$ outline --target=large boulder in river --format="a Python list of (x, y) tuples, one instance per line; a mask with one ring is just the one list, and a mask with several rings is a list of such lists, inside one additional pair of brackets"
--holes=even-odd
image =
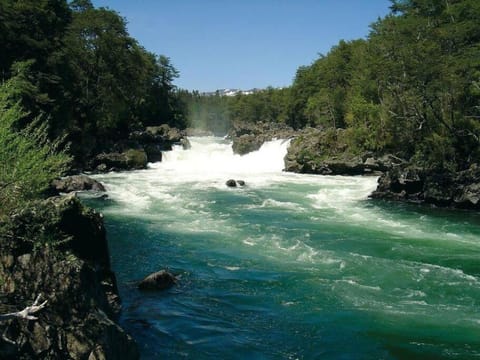
[(265, 141), (264, 136), (254, 135), (250, 134), (246, 134), (240, 136), (233, 139), (232, 148), (235, 154), (243, 155), (259, 149)]
[(84, 207), (74, 196), (50, 198), (46, 201), (31, 203), (28, 208), (19, 211), (4, 225), (8, 227), (7, 231), (0, 231), (0, 290), (1, 296), (0, 313), (16, 311), (32, 303), (38, 294), (48, 301), (45, 307), (36, 314), (38, 319), (29, 321), (16, 318), (0, 322), (0, 353), (0, 359), (138, 359), (139, 355), (134, 341), (119, 326), (116, 321), (119, 315), (120, 303), (115, 277), (111, 269), (107, 242), (102, 217), (95, 211)]
[(140, 290), (164, 290), (169, 288), (176, 284), (177, 278), (171, 273), (165, 270), (160, 271), (156, 272), (149, 275), (145, 278), (137, 285)]
[(61, 179), (57, 179), (52, 182), (52, 186), (57, 192), (66, 193), (77, 191), (86, 191), (90, 190), (103, 192), (106, 191), (105, 187), (99, 182), (96, 180), (91, 178), (86, 175), (73, 175)]

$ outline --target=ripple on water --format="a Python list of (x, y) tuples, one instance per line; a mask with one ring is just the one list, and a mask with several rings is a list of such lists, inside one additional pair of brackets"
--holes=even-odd
[[(234, 156), (225, 141), (192, 139), (192, 152), (175, 149), (163, 163), (152, 164), (149, 170), (117, 174), (95, 175), (107, 185), (111, 201), (87, 200), (105, 211), (113, 265), (117, 273), (124, 304), (124, 324), (140, 343), (143, 359), (190, 357), (198, 359), (231, 358), (388, 358), (473, 358), (480, 353), (478, 304), (480, 300), (480, 231), (478, 218), (467, 213), (461, 216), (453, 212), (368, 201), (366, 196), (376, 187), (376, 178), (316, 176), (283, 173), (278, 162), (269, 161), (273, 157), (282, 159), (286, 145), (278, 142), (247, 160)], [(131, 284), (145, 274), (167, 266), (183, 275), (180, 284), (164, 293), (141, 295)], [(241, 189), (226, 189), (224, 183), (227, 178), (243, 178), (248, 185)]]

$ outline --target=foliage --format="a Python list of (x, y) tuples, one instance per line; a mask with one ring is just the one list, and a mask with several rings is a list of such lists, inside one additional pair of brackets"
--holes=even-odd
[[(373, 152), (380, 154), (390, 152), (425, 166), (456, 170), (466, 169), (472, 164), (480, 161), (480, 28), (477, 23), (480, 16), (480, 2), (473, 0), (434, 1), (430, 0), (393, 0), (390, 14), (374, 23), (367, 40), (341, 41), (326, 54), (321, 56), (310, 65), (300, 67), (290, 88), (265, 90), (250, 95), (216, 99), (217, 105), (226, 120), (252, 122), (267, 121), (284, 123), (298, 129), (311, 126), (326, 130), (344, 128), (342, 135), (350, 153)], [(209, 97), (196, 102), (211, 102)]]
[(222, 96), (217, 92), (214, 94), (201, 94), (196, 91), (192, 92), (182, 91), (180, 94), (183, 102), (187, 104), (188, 112), (188, 121), (189, 125), (199, 129), (212, 131), (214, 134), (224, 135), (228, 132), (233, 122), (245, 123), (268, 122), (280, 123), (283, 124), (287, 122), (289, 108), (290, 92), (290, 88), (276, 89), (270, 87), (263, 90), (259, 90), (251, 94), (238, 94), (234, 96)]
[(17, 92), (15, 78), (0, 85), (0, 189), (0, 215), (5, 215), (15, 208), (22, 205), (26, 202), (39, 197), (47, 188), (53, 179), (60, 176), (66, 169), (70, 158), (59, 147), (61, 142), (48, 140), (46, 124), (40, 117), (21, 130), (15, 130), (17, 124), (25, 115), (18, 101), (12, 100), (12, 95)]
[(20, 129), (43, 113), (49, 114), (46, 126), (51, 137), (65, 136), (72, 145), (71, 152), (79, 163), (125, 139), (131, 131), (149, 125), (167, 124), (179, 127), (193, 126), (225, 135), (233, 122), (269, 122), (286, 124), (296, 128), (345, 129), (342, 140), (352, 154), (370, 151), (380, 154), (389, 152), (420, 163), (442, 168), (461, 170), (480, 160), (480, 26), (480, 3), (476, 0), (392, 0), (391, 13), (371, 25), (371, 32), (367, 39), (342, 41), (309, 65), (299, 67), (291, 87), (281, 89), (268, 88), (251, 94), (231, 97), (179, 90), (172, 84), (179, 74), (168, 57), (155, 55), (145, 50), (128, 33), (124, 19), (114, 11), (104, 8), (95, 8), (89, 0), (0, 0), (0, 76), (3, 81), (21, 73), (16, 97), (26, 111), (17, 125)]
[(22, 105), (28, 114), (23, 120), (26, 124), (42, 113), (50, 114), (47, 120), (50, 137), (66, 136), (71, 145), (71, 152), (79, 164), (107, 148), (113, 143), (127, 139), (130, 131), (149, 125), (167, 124), (182, 127), (186, 127), (183, 104), (178, 100), (177, 91), (172, 82), (179, 74), (166, 56), (157, 56), (145, 50), (128, 33), (124, 19), (117, 12), (104, 8), (95, 8), (89, 0), (74, 0), (69, 3), (65, 0), (0, 0), (0, 76), (2, 80), (7, 80), (16, 74), (15, 63), (30, 61), (29, 73), (25, 73), (31, 88), (20, 91)]

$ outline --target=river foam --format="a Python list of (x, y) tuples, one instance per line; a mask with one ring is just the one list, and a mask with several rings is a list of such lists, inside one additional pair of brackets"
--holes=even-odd
[[(150, 164), (147, 170), (96, 175), (107, 186), (109, 199), (99, 206), (106, 216), (113, 259), (126, 303), (125, 317), (136, 319), (153, 319), (147, 332), (134, 326), (130, 330), (138, 335), (145, 346), (144, 358), (191, 356), (205, 359), (213, 357), (231, 358), (241, 353), (255, 358), (274, 358), (270, 349), (299, 358), (315, 358), (318, 354), (311, 346), (328, 348), (334, 358), (369, 354), (377, 358), (389, 358), (384, 346), (397, 347), (416, 342), (412, 354), (432, 353), (432, 343), (436, 345), (434, 355), (455, 351), (463, 355), (472, 355), (480, 345), (474, 336), (480, 329), (477, 305), (480, 298), (478, 259), (480, 255), (480, 230), (476, 218), (454, 218), (451, 213), (440, 214), (433, 209), (411, 207), (369, 200), (367, 195), (376, 188), (377, 178), (303, 175), (283, 172), (283, 160), (290, 142), (279, 140), (265, 143), (260, 150), (243, 156), (233, 154), (230, 142), (219, 138), (192, 138), (190, 151), (177, 147), (164, 155), (164, 162)], [(170, 294), (144, 297), (130, 289), (128, 282), (166, 265), (182, 274), (182, 281)], [(246, 187), (229, 188), (224, 184), (229, 178), (245, 180)], [(450, 339), (452, 331), (458, 334), (454, 341)]]

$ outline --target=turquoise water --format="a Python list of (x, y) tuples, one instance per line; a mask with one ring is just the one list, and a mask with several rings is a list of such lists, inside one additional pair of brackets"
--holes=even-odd
[[(281, 173), (287, 143), (279, 141), (268, 143), (258, 152), (242, 157), (232, 155), (228, 142), (213, 138), (193, 138), (191, 151), (177, 149), (167, 154), (165, 162), (153, 164), (149, 170), (96, 176), (108, 186), (109, 200), (87, 200), (105, 214), (113, 267), (117, 274), (124, 307), (121, 323), (139, 343), (143, 359), (418, 359), (457, 359), (480, 358), (480, 215), (470, 212), (443, 210), (368, 200), (367, 195), (375, 188), (376, 177), (327, 177)], [(166, 267), (181, 277), (178, 286), (160, 293), (139, 293), (135, 282), (148, 274)], [(244, 179), (248, 184), (245, 188), (228, 189), (224, 184), (228, 178)]]

